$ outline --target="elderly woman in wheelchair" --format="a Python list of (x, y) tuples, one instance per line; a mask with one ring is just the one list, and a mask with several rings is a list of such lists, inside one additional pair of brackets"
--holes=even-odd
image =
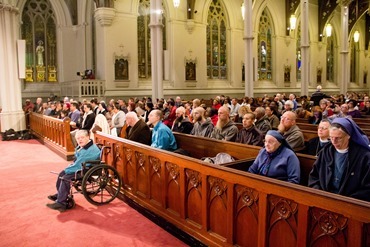
[(101, 160), (108, 147), (104, 147), (100, 150), (98, 146), (94, 144), (92, 140), (89, 139), (89, 132), (86, 130), (79, 130), (76, 134), (76, 138), (78, 145), (75, 150), (75, 161), (59, 173), (56, 185), (57, 193), (48, 196), (48, 198), (55, 202), (47, 204), (50, 209), (58, 210), (62, 212), (75, 206), (75, 202), (73, 198), (72, 188), (75, 188), (77, 192), (82, 193), (89, 202), (96, 205), (106, 204), (114, 200), (120, 191), (121, 185), (122, 184), (121, 179), (116, 169), (101, 162)]

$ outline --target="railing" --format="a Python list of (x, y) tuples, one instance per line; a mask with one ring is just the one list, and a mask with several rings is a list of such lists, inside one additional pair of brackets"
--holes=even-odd
[(71, 140), (70, 131), (70, 120), (65, 120), (65, 121), (44, 115), (31, 112), (30, 115), (30, 128), (32, 133), (41, 141), (51, 149), (61, 156), (69, 160), (73, 159), (74, 153), (74, 148)]
[(60, 83), (61, 87), (61, 92), (62, 96), (66, 96), (76, 98), (76, 97), (80, 99), (85, 97), (87, 98), (91, 98), (95, 97), (100, 98), (104, 96), (105, 90), (105, 81), (101, 80), (97, 80), (86, 79), (82, 80), (78, 80), (74, 81), (62, 82)]
[[(184, 231), (205, 243), (212, 246), (282, 246), (286, 247), (295, 246), (347, 246), (355, 247), (370, 246), (370, 203), (273, 179), (240, 171), (226, 167), (210, 165), (198, 159), (169, 152), (105, 134), (99, 133), (95, 135), (96, 142), (112, 147), (112, 151), (106, 158), (106, 162), (116, 167), (123, 179), (125, 184), (123, 190), (126, 196), (158, 215), (164, 218)], [(204, 147), (200, 147), (195, 137), (191, 142), (191, 137), (184, 138), (180, 141), (181, 136), (176, 136), (180, 143), (189, 142), (197, 145), (196, 149), (202, 148), (200, 152), (207, 152), (214, 147), (224, 146), (229, 150), (240, 150), (242, 144), (230, 143), (214, 140)], [(254, 147), (246, 146), (244, 157), (249, 160), (256, 155)]]

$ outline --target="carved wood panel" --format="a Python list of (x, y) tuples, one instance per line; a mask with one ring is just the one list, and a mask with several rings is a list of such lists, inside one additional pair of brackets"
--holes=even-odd
[(161, 170), (161, 163), (160, 159), (157, 158), (152, 156), (149, 156), (149, 164), (150, 172), (149, 170), (150, 178), (150, 199), (151, 199), (153, 203), (157, 204), (159, 206), (163, 206), (162, 200), (162, 196), (161, 192), (163, 191), (162, 181)]
[(226, 238), (227, 230), (227, 225), (224, 220), (227, 219), (227, 184), (223, 179), (209, 176), (208, 180), (209, 186), (208, 204), (208, 208), (209, 216), (208, 214), (209, 224), (209, 230), (214, 233)]
[(332, 247), (338, 247), (351, 246), (346, 244), (346, 239), (348, 239), (348, 219), (341, 215), (317, 208), (310, 208), (310, 215), (309, 237), (308, 236), (309, 242), (308, 246), (315, 247), (321, 246)]
[(113, 165), (122, 177), (124, 167), (123, 162), (123, 158), (122, 160), (123, 154), (123, 149), (122, 144), (118, 143), (114, 143), (113, 145), (114, 151), (114, 157), (112, 163), (109, 163)]
[(145, 154), (136, 151), (135, 153), (136, 163), (136, 182), (137, 194), (142, 197), (147, 198), (149, 194), (148, 174), (148, 171), (146, 159), (147, 159)]
[(185, 218), (190, 220), (197, 224), (198, 227), (201, 227), (202, 212), (201, 208), (202, 202), (202, 178), (200, 173), (196, 171), (190, 169), (186, 169), (185, 171), (186, 177), (186, 188), (185, 203), (186, 207), (185, 212), (186, 210)]
[(178, 216), (180, 215), (181, 205), (180, 184), (180, 175), (179, 166), (175, 164), (168, 162), (165, 163), (166, 173), (166, 184), (167, 194), (166, 198), (167, 210), (168, 208), (171, 213), (173, 213)]
[(258, 212), (259, 208), (258, 201), (258, 195), (259, 195), (257, 191), (247, 187), (236, 185), (235, 190), (236, 195), (235, 196), (236, 201), (235, 206), (235, 219), (234, 221), (235, 243), (240, 246), (258, 246), (258, 236), (255, 232), (255, 229), (258, 229)]
[(279, 247), (295, 247), (297, 243), (297, 227), (298, 223), (297, 220), (298, 204), (293, 201), (273, 195), (270, 195), (268, 199), (269, 208), (268, 211), (269, 212), (267, 230), (268, 246)]
[(124, 162), (126, 162), (126, 174), (124, 174), (124, 177), (125, 185), (131, 188), (133, 188), (135, 183), (135, 174), (136, 170), (135, 167), (135, 163), (133, 159), (134, 152), (133, 151), (131, 148), (123, 148), (124, 152)]

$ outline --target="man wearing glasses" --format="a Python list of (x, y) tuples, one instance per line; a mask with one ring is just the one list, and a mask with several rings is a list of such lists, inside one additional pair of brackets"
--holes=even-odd
[(346, 118), (336, 118), (333, 121), (329, 130), (331, 143), (323, 148), (314, 164), (313, 168), (309, 176), (309, 187), (318, 189), (367, 201), (370, 201), (370, 154), (369, 139), (355, 123), (352, 119)]

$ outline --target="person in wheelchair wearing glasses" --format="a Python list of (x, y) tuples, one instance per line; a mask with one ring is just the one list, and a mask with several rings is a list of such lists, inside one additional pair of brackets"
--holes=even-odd
[(369, 139), (351, 118), (335, 118), (332, 122), (329, 132), (331, 143), (325, 146), (319, 154), (317, 159), (314, 164), (309, 176), (308, 186), (314, 188), (338, 194), (363, 200), (370, 201), (370, 154)]
[(96, 160), (100, 159), (100, 149), (93, 142), (90, 138), (88, 130), (78, 130), (75, 137), (78, 145), (75, 150), (75, 157), (74, 162), (67, 167), (59, 173), (56, 183), (57, 194), (49, 195), (47, 198), (55, 202), (45, 205), (48, 207), (55, 210), (64, 211), (67, 209), (67, 199), (70, 192), (71, 186), (71, 180), (75, 178), (77, 172), (82, 169), (82, 163), (87, 161)]

